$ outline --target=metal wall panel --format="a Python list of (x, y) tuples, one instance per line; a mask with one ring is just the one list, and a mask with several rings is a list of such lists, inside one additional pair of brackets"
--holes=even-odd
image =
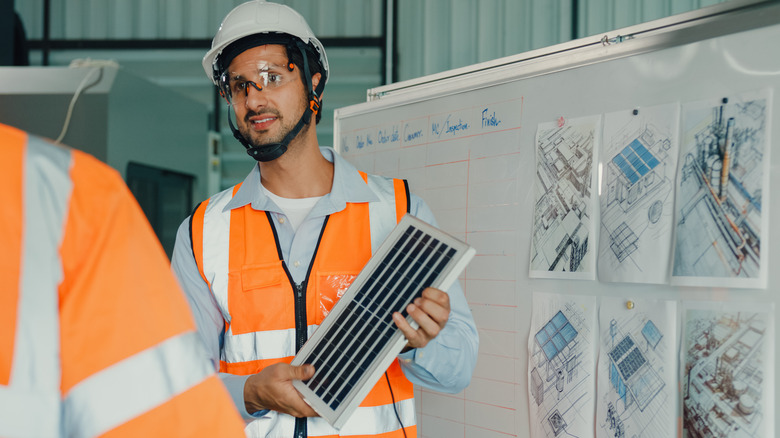
[[(486, 61), (613, 30), (720, 3), (724, 0), (518, 0), (396, 0), (398, 15), (398, 80), (405, 80)], [(576, 3), (577, 17), (573, 16)]]
[(646, 22), (686, 12), (724, 2), (729, 0), (643, 0), (630, 2), (622, 0), (578, 0), (579, 7), (578, 28), (578, 38), (589, 36)]
[(571, 39), (571, 0), (485, 0), (481, 1), (453, 0), (396, 0), (398, 4), (398, 80), (405, 80), (550, 45)]
[[(219, 26), (221, 19), (234, 7), (245, 0), (51, 0), (51, 39), (196, 39), (211, 38)], [(290, 5), (305, 17), (317, 35), (324, 37), (378, 37), (382, 35), (383, 0), (285, 0), (277, 2)], [(17, 0), (15, 7), (22, 17), (29, 39), (41, 39), (43, 35), (43, 0)]]

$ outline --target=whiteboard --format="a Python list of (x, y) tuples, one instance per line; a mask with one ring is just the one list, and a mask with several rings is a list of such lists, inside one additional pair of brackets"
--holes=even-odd
[[(334, 145), (340, 153), (363, 171), (408, 179), (412, 191), (422, 197), (434, 211), (441, 228), (477, 248), (477, 255), (460, 279), (480, 333), (479, 361), (469, 387), (456, 396), (417, 389), (419, 431), (422, 437), (529, 437), (528, 345), (532, 315), (532, 299), (534, 292), (592, 296), (600, 299), (617, 297), (677, 301), (747, 302), (760, 306), (776, 305), (780, 279), (768, 261), (780, 238), (776, 230), (764, 229), (762, 257), (769, 267), (766, 287), (700, 287), (683, 285), (603, 282), (599, 280), (532, 278), (529, 273), (536, 181), (535, 137), (540, 124), (672, 104), (677, 105), (765, 90), (772, 94), (769, 124), (776, 129), (780, 124), (777, 90), (780, 84), (780, 3), (748, 1), (717, 6), (597, 36), (414, 80), (370, 90), (368, 102), (335, 110)], [(780, 200), (780, 141), (770, 135), (769, 148), (768, 217), (776, 222)], [(767, 377), (777, 397), (777, 373)], [(766, 416), (780, 417), (777, 403)], [(770, 336), (773, 351), (777, 334), (773, 324)]]

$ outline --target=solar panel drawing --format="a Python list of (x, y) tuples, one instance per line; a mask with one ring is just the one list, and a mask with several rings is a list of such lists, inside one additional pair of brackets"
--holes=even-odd
[(562, 436), (585, 436), (593, 431), (593, 375), (591, 371), (593, 363), (593, 325), (595, 321), (595, 305), (592, 301), (575, 299), (568, 296), (534, 293), (534, 316), (529, 337), (529, 404), (531, 408), (532, 436), (544, 436), (551, 438)]
[(676, 104), (645, 108), (634, 111), (624, 111), (606, 114), (604, 121), (604, 151), (599, 154), (602, 158), (600, 169), (600, 204), (601, 228), (598, 253), (598, 279), (605, 281), (663, 283), (668, 281), (668, 262), (671, 251), (674, 186), (677, 158), (677, 129), (679, 108)]
[(336, 429), (340, 429), (401, 350), (406, 341), (391, 319), (394, 312), (402, 313), (413, 327), (417, 325), (404, 309), (428, 287), (446, 289), (454, 282), (475, 254), (475, 248), (410, 215), (406, 215), (388, 236), (318, 328), (292, 361), (292, 365), (314, 364), (316, 374), (307, 381), (294, 381), (293, 384), (307, 403)]
[(600, 309), (600, 335), (601, 349), (598, 368), (598, 387), (597, 418), (601, 419), (597, 427), (597, 437), (613, 437), (620, 432), (628, 436), (666, 437), (675, 435), (674, 423), (675, 413), (672, 390), (676, 380), (675, 367), (668, 365), (673, 363), (675, 349), (670, 338), (663, 336), (665, 332), (674, 332), (676, 310), (673, 302), (642, 300), (634, 300), (632, 309), (628, 309), (623, 298), (603, 298)]

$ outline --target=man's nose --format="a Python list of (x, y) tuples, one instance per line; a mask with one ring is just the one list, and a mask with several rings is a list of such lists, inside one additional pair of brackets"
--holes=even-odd
[(245, 90), (246, 94), (246, 105), (251, 108), (261, 104), (262, 101), (265, 101), (265, 93), (261, 93), (264, 89), (262, 86), (250, 80)]

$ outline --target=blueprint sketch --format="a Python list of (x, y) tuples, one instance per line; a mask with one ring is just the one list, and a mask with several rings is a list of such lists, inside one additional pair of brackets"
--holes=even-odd
[(682, 350), (682, 379), (683, 437), (774, 438), (773, 404), (774, 346), (773, 307), (771, 303), (752, 304), (755, 308), (740, 308), (740, 303), (684, 303), (684, 330)]
[(594, 198), (595, 178), (594, 165), (597, 161), (598, 139), (600, 132), (600, 116), (567, 120), (561, 119), (553, 123), (543, 123), (538, 126), (536, 136), (536, 198), (530, 262), (530, 277), (595, 279), (594, 218)]
[(768, 172), (769, 158), (768, 153), (770, 92), (763, 91), (722, 98), (715, 102), (697, 102), (683, 106), (683, 136), (681, 141), (680, 168), (678, 179), (676, 233), (673, 274), (673, 283), (711, 286), (766, 287), (766, 264), (760, 255), (768, 223)]
[(576, 437), (590, 437), (593, 433), (593, 405), (595, 382), (594, 378), (595, 324), (595, 297), (585, 297), (538, 293), (534, 293), (532, 322), (528, 345), (529, 371), (528, 375), (531, 436), (535, 438)]
[(600, 344), (597, 373), (598, 385), (596, 407), (596, 436), (600, 438), (630, 438), (634, 437), (653, 438), (663, 438), (676, 436), (677, 357), (676, 302), (672, 301), (603, 297), (599, 309), (599, 336)]
[(599, 167), (600, 181), (599, 199), (600, 203), (600, 224), (598, 260), (598, 276), (601, 281), (616, 282), (667, 283), (671, 253), (673, 222), (675, 175), (677, 170), (679, 105), (669, 104), (617, 112), (606, 114), (604, 119), (603, 146)]

